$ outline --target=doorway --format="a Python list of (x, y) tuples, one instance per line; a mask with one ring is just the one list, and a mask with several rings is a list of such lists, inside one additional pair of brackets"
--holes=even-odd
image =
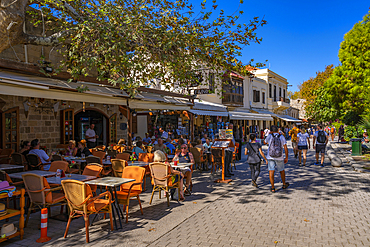
[(108, 119), (106, 116), (99, 112), (94, 110), (87, 110), (84, 112), (82, 111), (75, 114), (74, 119), (75, 126), (74, 131), (74, 139), (77, 141), (81, 141), (79, 140), (85, 139), (85, 134), (87, 130), (91, 124), (95, 124), (95, 128), (94, 129), (96, 133), (99, 137), (97, 139), (97, 145), (105, 145), (107, 144), (108, 136), (108, 130), (107, 126)]

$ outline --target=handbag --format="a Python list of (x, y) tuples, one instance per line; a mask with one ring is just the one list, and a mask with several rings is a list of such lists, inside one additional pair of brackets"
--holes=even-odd
[(248, 143), (249, 145), (253, 151), (257, 156), (260, 160), (261, 163), (262, 159), (262, 158), (260, 154), (256, 152), (254, 148), (253, 147), (249, 141)]

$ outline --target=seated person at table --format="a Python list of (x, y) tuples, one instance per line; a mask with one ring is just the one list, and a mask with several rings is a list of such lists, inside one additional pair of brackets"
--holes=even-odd
[(122, 146), (126, 146), (126, 140), (125, 139), (121, 139), (119, 140), (117, 145)]
[[(195, 163), (192, 153), (191, 154), (188, 150), (188, 146), (186, 144), (182, 144), (181, 147), (181, 152), (176, 154), (174, 158), (174, 160), (177, 156), (179, 159), (178, 163)], [(192, 170), (188, 167), (181, 169), (182, 173), (186, 176), (186, 184), (185, 195), (191, 195), (189, 188), (190, 188), (192, 174)]]
[(143, 146), (142, 141), (138, 141), (136, 144), (136, 145), (132, 150), (133, 154), (135, 153), (136, 158), (140, 157), (139, 156), (139, 153), (145, 153), (142, 148), (143, 148), (142, 146), (142, 144)]
[(39, 149), (40, 145), (40, 143), (38, 139), (35, 139), (31, 141), (31, 144), (32, 150), (30, 150), (29, 154), (33, 154), (37, 155), (40, 159), (42, 163), (43, 164), (50, 164), (51, 162), (51, 157), (48, 156), (44, 150)]
[(86, 146), (86, 140), (80, 140), (82, 141), (78, 142), (78, 149), (76, 155), (77, 157), (81, 157), (82, 155), (83, 154), (84, 154), (86, 158), (87, 156), (92, 155), (88, 148)]
[(145, 138), (143, 138), (142, 142), (143, 140), (143, 143), (149, 144), (151, 142), (151, 138), (149, 137), (149, 133), (145, 133)]
[(168, 172), (171, 177), (170, 179), (169, 177), (169, 185), (170, 185), (177, 183), (180, 179), (180, 199), (178, 200), (182, 201), (184, 200), (183, 187), (183, 174), (179, 171), (173, 169), (167, 161), (166, 163), (166, 156), (162, 151), (158, 150), (154, 152), (154, 162), (158, 162), (165, 163), (168, 167)]
[(197, 144), (193, 146), (196, 148), (200, 148), (200, 150), (204, 152), (204, 147), (201, 140), (199, 138), (195, 141), (197, 142), (194, 144)]
[(154, 151), (160, 150), (161, 151), (164, 153), (166, 153), (166, 145), (163, 144), (163, 139), (161, 138), (158, 139), (158, 144), (154, 145)]
[(148, 144), (153, 146), (159, 143), (156, 141), (156, 137), (154, 136), (151, 137), (151, 142)]
[(205, 149), (205, 151), (210, 151), (211, 146), (212, 148), (212, 143), (209, 138), (207, 138), (205, 143), (203, 145)]
[(23, 141), (21, 145), (21, 149), (19, 153), (21, 153), (25, 158), (27, 154), (29, 154), (31, 147), (31, 143), (28, 141)]
[(171, 139), (169, 138), (167, 138), (165, 143), (164, 143), (169, 150), (170, 148), (171, 153), (174, 153), (175, 149), (175, 146), (171, 143)]
[(65, 157), (66, 156), (76, 156), (77, 152), (76, 144), (75, 140), (70, 140), (69, 143), (69, 145), (66, 149)]

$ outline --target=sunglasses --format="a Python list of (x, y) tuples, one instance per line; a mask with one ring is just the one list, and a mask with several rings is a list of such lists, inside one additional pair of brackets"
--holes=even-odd
[(181, 147), (181, 149), (187, 149), (187, 147)]

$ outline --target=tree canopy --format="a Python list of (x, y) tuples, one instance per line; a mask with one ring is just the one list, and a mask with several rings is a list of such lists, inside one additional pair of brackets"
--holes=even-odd
[(345, 34), (343, 42), (341, 44), (339, 52), (339, 58), (341, 65), (335, 68), (331, 77), (325, 84), (325, 86), (328, 90), (330, 99), (333, 103), (335, 108), (339, 110), (344, 114), (349, 111), (355, 112), (359, 115), (364, 114), (364, 111), (369, 111), (370, 101), (369, 93), (370, 87), (370, 10), (369, 13), (363, 17), (363, 20), (355, 24), (349, 32)]
[[(0, 27), (0, 32), (8, 36), (0, 46), (0, 52), (12, 45), (21, 44), (27, 44), (57, 46), (58, 50), (65, 56), (62, 65), (75, 79), (82, 75), (86, 76), (94, 74), (99, 80), (107, 80), (133, 94), (139, 86), (155, 84), (157, 80), (168, 89), (175, 86), (188, 87), (198, 81), (199, 74), (208, 75), (203, 71), (216, 71), (216, 76), (220, 76), (226, 71), (231, 70), (243, 73), (247, 73), (240, 59), (243, 48), (252, 42), (260, 43), (263, 39), (257, 36), (256, 30), (267, 22), (262, 18), (255, 17), (246, 23), (239, 21), (244, 11), (237, 11), (231, 15), (227, 15), (223, 10), (219, 10), (215, 0), (208, 4), (205, 0), (200, 5), (200, 11), (196, 13), (195, 8), (188, 0), (113, 0), (109, 1), (93, 0), (16, 0), (6, 6), (0, 6), (0, 19), (4, 20)], [(26, 9), (30, 5), (36, 9), (29, 12), (36, 26), (43, 20), (47, 20), (52, 23), (49, 27), (53, 34), (43, 37), (36, 36), (22, 32)]]

